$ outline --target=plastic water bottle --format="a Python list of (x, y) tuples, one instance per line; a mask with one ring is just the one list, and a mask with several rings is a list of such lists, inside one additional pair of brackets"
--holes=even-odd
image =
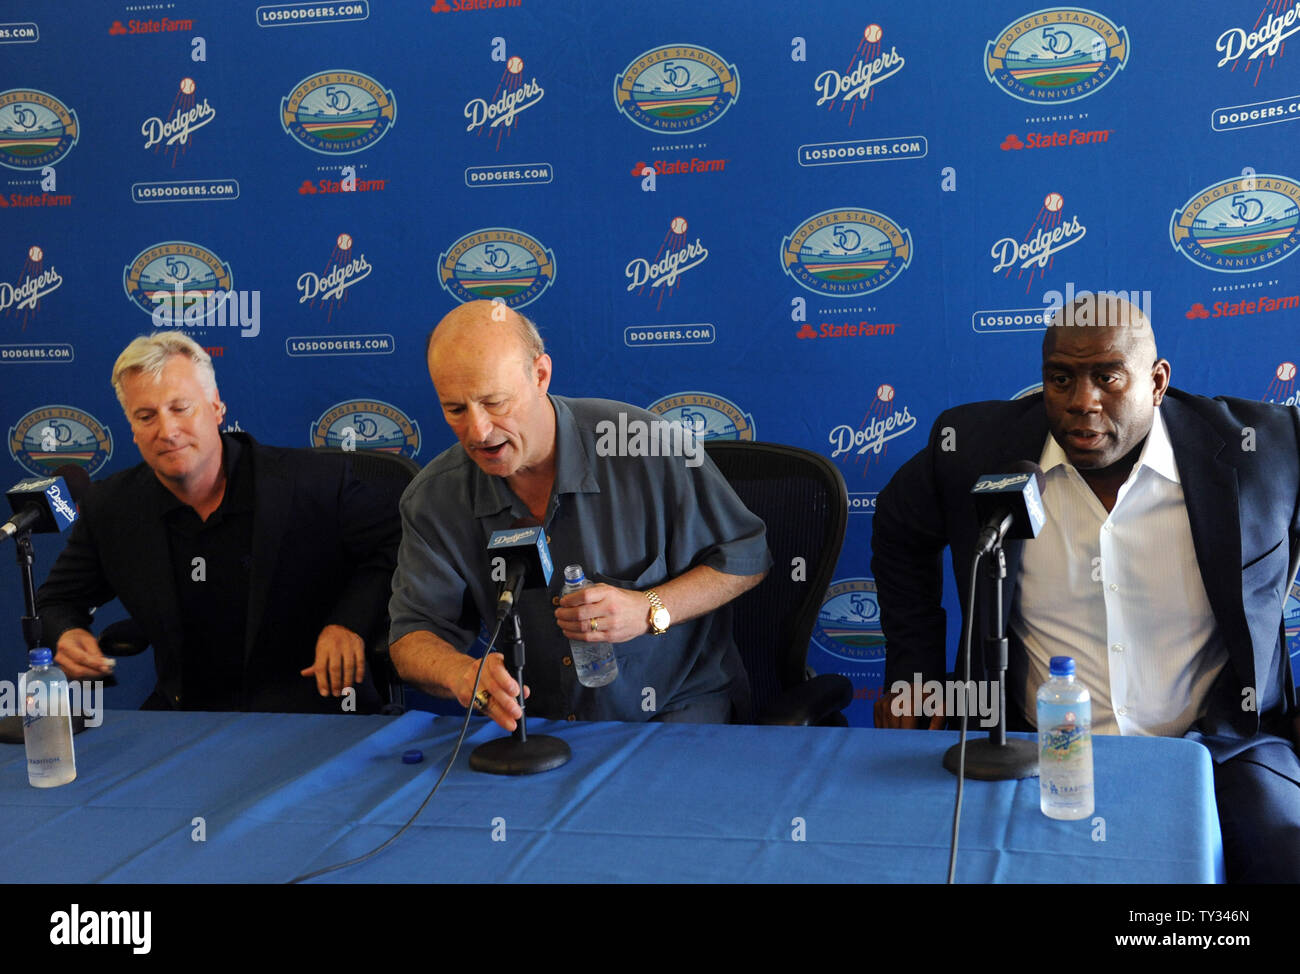
[[(586, 642), (570, 640), (571, 653), (578, 680), (582, 685), (593, 688), (606, 686), (618, 677), (618, 666), (612, 645), (607, 642)], [(563, 596), (587, 587), (592, 584), (585, 579), (583, 568), (579, 565), (569, 565), (564, 568), (565, 583), (562, 592)]]
[(1094, 782), (1091, 737), (1091, 706), (1089, 690), (1075, 679), (1075, 663), (1072, 657), (1051, 657), (1049, 679), (1039, 689), (1037, 695), (1037, 721), (1039, 744), (1040, 805), (1044, 814), (1053, 819), (1076, 820), (1091, 816), (1094, 810)]
[(34, 787), (43, 788), (59, 786), (73, 781), (76, 776), (68, 682), (62, 670), (53, 664), (51, 649), (43, 648), (29, 651), (30, 669), (21, 675), (19, 691), (24, 703), (24, 734), (29, 782)]

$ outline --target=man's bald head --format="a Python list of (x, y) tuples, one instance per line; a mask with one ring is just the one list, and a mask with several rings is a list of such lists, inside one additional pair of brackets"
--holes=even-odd
[(500, 301), (478, 300), (460, 305), (447, 314), (429, 334), (426, 344), (426, 361), (432, 366), (435, 345), (445, 340), (458, 345), (470, 341), (486, 344), (499, 354), (514, 344), (522, 356), (525, 370), (530, 372), (532, 363), (545, 352), (544, 344), (536, 326), (530, 319), (514, 311)]
[(1112, 328), (1113, 347), (1138, 362), (1152, 363), (1158, 359), (1152, 324), (1141, 308), (1125, 299), (1101, 291), (1097, 294), (1085, 293), (1057, 311), (1045, 332), (1042, 348), (1042, 357), (1045, 362), (1057, 348), (1058, 338), (1078, 337), (1078, 329)]

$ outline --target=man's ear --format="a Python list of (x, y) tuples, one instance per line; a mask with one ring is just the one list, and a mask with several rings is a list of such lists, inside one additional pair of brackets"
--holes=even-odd
[(1171, 364), (1166, 359), (1158, 359), (1153, 366), (1152, 374), (1154, 390), (1154, 405), (1159, 406), (1165, 393), (1169, 388), (1171, 377)]
[(548, 354), (543, 353), (535, 359), (533, 364), (536, 380), (540, 393), (545, 395), (548, 391), (552, 373), (552, 362)]

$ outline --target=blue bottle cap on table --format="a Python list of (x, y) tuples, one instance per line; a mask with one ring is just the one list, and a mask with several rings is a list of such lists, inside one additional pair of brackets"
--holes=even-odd
[(1064, 656), (1053, 656), (1050, 661), (1050, 675), (1054, 677), (1061, 676), (1073, 676), (1075, 673), (1075, 662), (1072, 657)]
[(423, 752), (418, 749), (412, 749), (404, 752), (402, 756), (403, 763), (408, 764), (413, 764), (420, 763), (424, 760)]

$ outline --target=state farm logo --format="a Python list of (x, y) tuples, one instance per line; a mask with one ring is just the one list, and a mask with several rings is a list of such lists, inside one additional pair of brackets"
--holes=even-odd
[(693, 157), (689, 159), (683, 158), (672, 160), (657, 159), (650, 163), (639, 161), (632, 167), (631, 176), (640, 177), (648, 176), (647, 169), (651, 169), (656, 176), (675, 175), (679, 174), (718, 173), (724, 172), (728, 160), (724, 158), (712, 159), (703, 159)]
[(1027, 275), (1031, 286), (1036, 269), (1043, 278), (1054, 263), (1055, 255), (1081, 241), (1086, 234), (1086, 228), (1075, 214), (1067, 221), (1064, 216), (1064, 200), (1060, 193), (1052, 192), (1047, 195), (1028, 231), (1020, 238), (1008, 236), (999, 239), (991, 248), (991, 256), (995, 258), (992, 274), (1003, 273), (1008, 279), (1014, 270), (1019, 278)]
[(875, 397), (863, 418), (857, 425), (839, 424), (831, 430), (828, 438), (832, 448), (831, 459), (845, 457), (851, 460), (863, 460), (864, 468), (872, 462), (878, 462), (883, 456), (888, 442), (913, 430), (918, 422), (905, 404), (900, 410), (895, 404), (896, 391), (892, 385), (883, 384), (878, 387)]
[(190, 19), (172, 19), (164, 17), (160, 19), (142, 20), (132, 19), (124, 26), (120, 20), (114, 20), (108, 31), (111, 36), (120, 36), (177, 32), (188, 32), (194, 30), (194, 21)]
[(468, 119), (467, 132), (476, 132), (477, 136), (495, 134), (495, 147), (499, 152), (503, 136), (510, 134), (516, 125), (520, 114), (538, 104), (544, 98), (545, 90), (535, 77), (524, 81), (524, 61), (519, 55), (509, 57), (490, 99), (473, 98), (464, 107), (464, 117)]
[(987, 80), (1014, 98), (1031, 103), (1060, 103), (1078, 100), (1091, 95), (1104, 86), (1126, 65), (1130, 51), (1127, 30), (1099, 13), (1077, 7), (1055, 7), (1036, 11), (1019, 18), (1004, 28), (997, 37), (986, 44), (985, 69)]
[(367, 149), (384, 136), (395, 123), (396, 108), (394, 95), (373, 78), (356, 71), (326, 71), (304, 78), (281, 102), (281, 121), (283, 130), (303, 146), (315, 152), (330, 155), (353, 154)]
[(1189, 320), (1267, 313), (1300, 308), (1300, 293), (1276, 297), (1264, 296), (1232, 302), (1220, 301), (1212, 303), (1212, 308), (1208, 309), (1200, 302), (1195, 302), (1184, 315)]
[(1028, 149), (1077, 147), (1107, 143), (1113, 131), (1108, 129), (1087, 131), (1072, 129), (1068, 132), (1063, 131), (1049, 132), (1029, 132), (1023, 141), (1016, 133), (1009, 133), (998, 147), (1004, 151), (1017, 151)]
[(876, 85), (900, 72), (906, 64), (905, 60), (892, 43), (887, 51), (882, 49), (883, 29), (879, 24), (872, 23), (865, 28), (845, 72), (829, 69), (822, 72), (813, 83), (819, 96), (815, 106), (829, 105), (830, 110), (848, 111), (848, 124), (852, 125), (854, 114), (866, 102), (874, 99)]
[(35, 89), (10, 89), (0, 94), (0, 165), (22, 171), (41, 170), (62, 160), (78, 142), (79, 124), (75, 112), (53, 96)]
[(40, 301), (62, 285), (63, 279), (55, 267), (44, 265), (44, 253), (41, 247), (34, 245), (28, 248), (25, 262), (14, 282), (0, 281), (0, 310), (6, 317), (15, 316), (21, 320), (23, 331), (40, 309)]
[(653, 132), (678, 133), (706, 127), (719, 119), (738, 98), (740, 83), (736, 67), (711, 50), (691, 45), (671, 44), (650, 50), (638, 56), (614, 79), (614, 96), (617, 109), (638, 126)]
[(1235, 72), (1244, 60), (1247, 78), (1253, 73), (1253, 85), (1257, 85), (1266, 60), (1270, 70), (1284, 52), (1286, 38), (1300, 31), (1300, 2), (1296, 2), (1283, 12), (1281, 8), (1282, 0), (1268, 0), (1250, 28), (1231, 27), (1223, 31), (1216, 40), (1215, 49), (1221, 56), (1216, 65), (1219, 69), (1231, 65), (1230, 71)]
[(327, 324), (331, 319), (334, 310), (347, 300), (347, 291), (370, 275), (372, 267), (367, 261), (364, 253), (354, 253), (354, 243), (351, 234), (340, 233), (326, 265), (320, 274), (310, 271), (304, 272), (297, 280), (297, 288), (300, 294), (299, 304), (309, 303), (314, 310), (319, 304), (326, 309)]
[(688, 223), (682, 216), (671, 219), (668, 231), (653, 258), (635, 257), (626, 266), (625, 275), (629, 280), (626, 291), (636, 290), (638, 295), (649, 293), (657, 296), (657, 309), (662, 307), (664, 297), (675, 292), (682, 274), (704, 263), (710, 253), (698, 236), (692, 241), (687, 238)]
[(216, 113), (205, 96), (201, 102), (196, 97), (196, 82), (190, 76), (181, 79), (166, 118), (152, 115), (141, 124), (141, 133), (145, 139), (143, 149), (170, 155), (173, 167), (188, 147), (192, 133), (215, 121)]

